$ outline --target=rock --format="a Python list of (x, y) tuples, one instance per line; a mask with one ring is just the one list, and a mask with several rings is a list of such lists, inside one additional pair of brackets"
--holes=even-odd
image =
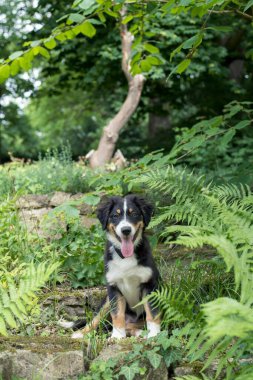
[[(142, 367), (146, 367), (147, 370), (144, 376), (139, 375), (135, 375), (134, 380), (168, 380), (168, 371), (165, 363), (162, 359), (160, 366), (155, 370), (150, 363), (146, 359), (142, 359), (144, 360), (140, 362)], [(109, 345), (102, 350), (99, 355), (94, 361), (106, 361), (114, 358), (121, 355), (128, 354), (131, 350), (130, 344), (126, 345), (124, 344), (124, 340), (121, 344), (120, 340), (117, 344), (113, 344)], [(120, 375), (119, 380), (123, 380), (126, 378)]]
[(98, 309), (103, 300), (106, 296), (107, 292), (105, 287), (97, 287), (95, 288), (90, 288), (90, 289), (70, 291), (68, 292), (60, 291), (55, 294), (50, 295), (43, 300), (43, 307), (47, 307), (52, 304), (58, 309), (58, 313), (66, 318), (72, 320), (77, 318), (74, 317), (79, 317), (84, 318), (87, 308), (90, 310), (95, 311)]
[(89, 228), (94, 225), (97, 224), (98, 224), (98, 220), (95, 218), (89, 217), (82, 215), (80, 217), (81, 223), (85, 228)]
[(55, 192), (51, 198), (50, 202), (50, 206), (52, 207), (56, 207), (61, 205), (66, 202), (70, 201), (71, 197), (71, 195), (72, 194), (59, 191), (60, 192)]
[(37, 209), (25, 209), (21, 210), (19, 214), (22, 222), (26, 225), (28, 232), (35, 233), (41, 236), (46, 236), (45, 230), (43, 226), (43, 223), (45, 219), (45, 217), (51, 209), (52, 208), (39, 208)]
[[(71, 349), (70, 347), (74, 345), (73, 340), (69, 339), (56, 337), (40, 339), (39, 337), (33, 338), (23, 338), (18, 336), (9, 338), (1, 338), (0, 342), (2, 350), (3, 345), (9, 347), (0, 353), (0, 377), (4, 380), (11, 380), (13, 377), (21, 379), (32, 380), (54, 380), (77, 379), (80, 375), (84, 374), (84, 363), (88, 360), (83, 354), (81, 347), (81, 343), (75, 345), (78, 349)], [(69, 344), (69, 349), (65, 349)], [(30, 349), (27, 348), (29, 345)]]
[(19, 350), (15, 352), (4, 352), (0, 353), (0, 374), (3, 380), (10, 380), (14, 377), (21, 378), (28, 380), (32, 380), (36, 379), (43, 380), (77, 379), (77, 378), (84, 373), (84, 369), (83, 352), (81, 351), (57, 352), (49, 354), (32, 352), (27, 350)]
[(20, 209), (35, 209), (44, 208), (49, 206), (50, 198), (50, 196), (46, 195), (37, 195), (30, 194), (22, 196), (17, 200), (17, 207)]
[[(80, 215), (90, 215), (94, 213), (93, 207), (83, 202), (80, 203), (82, 204), (76, 204), (75, 208), (76, 207), (80, 212)], [(71, 200), (77, 201), (83, 198), (84, 196), (84, 194), (80, 193), (78, 193), (71, 196)]]
[(178, 377), (181, 377), (189, 375), (194, 375), (195, 373), (194, 369), (192, 367), (188, 366), (179, 366), (181, 367), (176, 367), (174, 370), (174, 375)]

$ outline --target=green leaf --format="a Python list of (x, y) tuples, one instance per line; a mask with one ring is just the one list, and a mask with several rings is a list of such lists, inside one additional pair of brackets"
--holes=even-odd
[(100, 201), (100, 197), (96, 195), (92, 194), (87, 194), (83, 197), (82, 198), (82, 202), (86, 203), (87, 204), (92, 206), (96, 206), (99, 202)]
[(92, 24), (88, 21), (85, 21), (84, 23), (80, 25), (80, 32), (86, 36), (91, 38), (96, 34), (96, 30)]
[(124, 375), (127, 380), (133, 380), (136, 374), (140, 373), (139, 372), (138, 368), (135, 366), (123, 366), (120, 371), (119, 375)]
[(227, 132), (226, 132), (224, 136), (220, 139), (220, 145), (224, 147), (231, 141), (234, 136), (236, 132), (234, 128), (232, 128)]
[(146, 50), (151, 53), (155, 53), (153, 54), (159, 53), (159, 49), (155, 46), (151, 44), (147, 43), (146, 42), (143, 46), (145, 50)]
[(84, 0), (79, 4), (78, 5), (79, 7), (85, 10), (89, 9), (92, 5), (96, 4), (96, 0)]
[(129, 15), (127, 16), (122, 20), (122, 24), (126, 24), (131, 21), (134, 17), (133, 15)]
[(24, 71), (28, 71), (31, 67), (30, 61), (24, 57), (20, 57), (19, 60), (20, 66)]
[(4, 65), (0, 67), (0, 83), (4, 82), (9, 76), (10, 74), (10, 66), (8, 65)]
[(149, 61), (148, 63), (148, 59), (143, 59), (145, 60), (140, 61), (140, 65), (142, 72), (146, 72), (150, 71), (151, 67), (152, 69), (152, 65), (151, 65)]
[(149, 56), (145, 59), (147, 59), (149, 63), (153, 66), (155, 66), (163, 64), (163, 62), (159, 57), (155, 56)]
[(191, 61), (190, 59), (187, 59), (183, 60), (178, 66), (177, 65), (176, 72), (180, 74), (185, 71), (188, 67), (190, 65)]
[(4, 319), (0, 316), (0, 334), (5, 336), (9, 335), (7, 334), (6, 325)]
[(213, 30), (223, 32), (230, 32), (232, 31), (232, 27), (228, 26), (215, 26), (211, 27), (204, 28), (207, 30)]
[(198, 34), (194, 36), (187, 40), (182, 44), (182, 48), (185, 49), (189, 49), (193, 47), (197, 47), (202, 41), (202, 35), (200, 34)]
[(13, 77), (14, 76), (19, 72), (19, 68), (20, 68), (18, 60), (15, 60), (11, 63), (10, 68), (10, 73)]
[(50, 58), (50, 55), (48, 51), (44, 48), (40, 46), (39, 49), (39, 53), (43, 56), (48, 59)]
[(55, 36), (56, 39), (62, 42), (63, 41), (67, 40), (66, 39), (65, 33), (63, 32), (64, 33), (60, 33)]
[(249, 120), (244, 120), (238, 123), (233, 127), (236, 129), (242, 129), (251, 124), (251, 121)]
[(253, 0), (250, 0), (246, 5), (243, 11), (244, 12), (246, 12), (249, 8), (253, 6)]
[(142, 73), (142, 69), (140, 67), (139, 63), (136, 63), (132, 65), (131, 68), (131, 73), (132, 75), (136, 75)]
[(78, 209), (74, 207), (67, 203), (66, 203), (54, 208), (53, 210), (48, 213), (48, 217), (49, 216), (56, 213), (63, 212), (66, 218), (78, 218), (79, 214), (80, 213)]
[(15, 319), (14, 319), (12, 314), (8, 309), (4, 309), (3, 312), (3, 313), (5, 320), (10, 327), (12, 328), (16, 328), (17, 326)]
[(82, 15), (78, 13), (71, 13), (68, 18), (68, 20), (69, 20), (76, 23), (80, 23), (84, 21), (85, 17)]
[(32, 42), (31, 43), (31, 47), (36, 47), (40, 45), (41, 41), (40, 40), (36, 40)]
[(24, 52), (22, 51), (17, 51), (13, 53), (9, 56), (10, 61), (11, 60), (13, 60), (23, 55)]
[(146, 354), (146, 356), (150, 362), (154, 369), (157, 369), (159, 366), (161, 362), (162, 356), (153, 351), (147, 351)]
[(55, 39), (53, 38), (51, 38), (46, 40), (45, 39), (44, 44), (47, 49), (51, 49), (50, 50), (55, 48), (57, 44), (56, 43)]
[(185, 144), (184, 144), (183, 148), (186, 150), (190, 149), (194, 149), (202, 145), (205, 140), (205, 137), (203, 136), (199, 136), (197, 137), (196, 137), (189, 142)]
[(99, 12), (98, 15), (99, 18), (102, 23), (106, 22), (106, 19), (103, 13), (101, 12)]

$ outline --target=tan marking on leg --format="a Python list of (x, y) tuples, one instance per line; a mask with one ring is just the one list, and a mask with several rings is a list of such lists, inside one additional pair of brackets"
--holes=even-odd
[(117, 298), (116, 303), (116, 310), (111, 312), (113, 327), (120, 328), (125, 328), (125, 316), (126, 302), (125, 298), (121, 295), (120, 294)]
[(160, 316), (160, 314), (158, 314), (155, 316), (153, 316), (151, 311), (150, 306), (147, 301), (146, 303), (145, 301), (144, 306), (144, 307), (146, 314), (146, 321), (149, 322), (153, 322), (159, 324), (161, 323)]

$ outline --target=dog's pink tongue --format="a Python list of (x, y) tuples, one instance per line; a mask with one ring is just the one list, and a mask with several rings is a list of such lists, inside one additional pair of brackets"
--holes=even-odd
[(133, 255), (134, 251), (134, 246), (133, 242), (130, 238), (128, 239), (122, 239), (121, 250), (123, 256), (125, 257), (129, 257)]

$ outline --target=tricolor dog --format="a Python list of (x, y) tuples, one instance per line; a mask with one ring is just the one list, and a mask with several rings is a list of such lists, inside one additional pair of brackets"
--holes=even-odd
[[(107, 240), (104, 259), (105, 265), (105, 273), (107, 284), (107, 298), (102, 308), (90, 324), (86, 325), (83, 330), (77, 331), (73, 334), (73, 338), (79, 338), (84, 334), (97, 327), (102, 314), (109, 310), (111, 315), (113, 328), (112, 333), (112, 338), (122, 338), (126, 337), (127, 333), (138, 336), (140, 332), (141, 321), (145, 318), (147, 323), (148, 337), (156, 336), (160, 331), (160, 322), (158, 310), (147, 301), (142, 305), (136, 306), (142, 299), (153, 291), (157, 289), (160, 276), (157, 268), (154, 262), (148, 240), (145, 234), (145, 228), (149, 225), (153, 210), (152, 206), (143, 198), (137, 195), (131, 195), (123, 197), (113, 197), (101, 202), (98, 208), (97, 215), (100, 222), (107, 235)], [(75, 322), (61, 322), (62, 327), (70, 327), (76, 330), (85, 324), (81, 321)]]

